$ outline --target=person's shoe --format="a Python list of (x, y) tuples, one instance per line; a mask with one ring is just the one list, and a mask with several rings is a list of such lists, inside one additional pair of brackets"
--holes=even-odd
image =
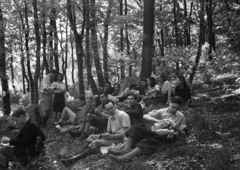
[(127, 158), (123, 156), (117, 156), (110, 154), (109, 157), (111, 161), (121, 164), (119, 163), (128, 163), (132, 161), (132, 159), (131, 158)]
[(80, 141), (84, 140), (88, 138), (89, 134), (88, 132), (82, 132), (81, 136), (79, 138)]
[(119, 155), (123, 155), (130, 152), (132, 150), (122, 150), (114, 148), (109, 148), (108, 150), (108, 154), (117, 155), (115, 156)]
[(82, 133), (78, 130), (70, 130), (69, 133), (73, 138), (77, 138), (77, 137), (81, 136)]
[(66, 166), (64, 167), (69, 167), (75, 163), (71, 160), (69, 159), (61, 159), (61, 162)]

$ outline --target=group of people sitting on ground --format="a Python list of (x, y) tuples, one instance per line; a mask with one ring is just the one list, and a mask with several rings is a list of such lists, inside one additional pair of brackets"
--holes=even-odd
[[(66, 166), (70, 166), (79, 160), (96, 153), (100, 153), (100, 149), (105, 146), (110, 148), (108, 150), (110, 160), (117, 162), (129, 162), (132, 158), (140, 155), (153, 154), (161, 144), (171, 143), (182, 137), (186, 137), (186, 128), (185, 117), (179, 110), (183, 104), (191, 102), (191, 96), (190, 89), (186, 82), (184, 76), (178, 76), (179, 82), (173, 94), (172, 85), (167, 79), (165, 75), (161, 75), (161, 84), (158, 84), (154, 78), (150, 77), (146, 79), (141, 79), (138, 84), (132, 84), (121, 93), (121, 85), (117, 83), (112, 86), (110, 82), (106, 82), (105, 87), (99, 89), (99, 94), (94, 96), (90, 94), (85, 95), (86, 104), (76, 112), (65, 106), (64, 97), (66, 90), (64, 83), (62, 82), (63, 78), (62, 74), (51, 71), (43, 80), (41, 87), (42, 97), (42, 101), (44, 105), (44, 112), (42, 125), (45, 126), (51, 110), (52, 96), (54, 94), (53, 106), (55, 114), (53, 118), (57, 125), (61, 127), (68, 123), (72, 125), (68, 131), (71, 136), (80, 140), (85, 140), (78, 154), (74, 156), (63, 155), (59, 154), (62, 163)], [(0, 148), (0, 166), (5, 167), (7, 161), (12, 159), (18, 146), (22, 146), (25, 151), (38, 149), (26, 144), (29, 143), (35, 145), (34, 141), (40, 140), (40, 147), (45, 138), (39, 127), (30, 119), (24, 111), (12, 115), (13, 118), (17, 116), (16, 121), (20, 120), (22, 129), (16, 139), (12, 139), (5, 137), (1, 138), (3, 142), (7, 142), (11, 145), (17, 146), (12, 150), (6, 151)], [(108, 146), (122, 144), (122, 149)], [(96, 128), (98, 133), (92, 134), (91, 128)], [(160, 109), (154, 110), (156, 105), (160, 105)], [(52, 83), (55, 76), (56, 82)], [(147, 125), (151, 122), (150, 129)], [(38, 133), (33, 133), (33, 129)], [(56, 113), (61, 112), (61, 114)]]
[[(159, 145), (176, 141), (180, 137), (184, 137), (186, 134), (186, 128), (185, 117), (179, 110), (182, 105), (191, 101), (191, 96), (190, 89), (186, 82), (184, 76), (178, 76), (179, 81), (179, 85), (176, 86), (174, 95), (172, 92), (171, 84), (163, 74), (160, 78), (164, 81), (161, 86), (157, 83), (153, 77), (141, 80), (140, 85), (132, 84), (125, 90), (121, 93), (120, 91), (121, 85), (116, 83), (112, 88), (110, 83), (107, 81), (105, 88), (99, 91), (99, 95), (95, 96), (90, 95), (86, 95), (87, 104), (79, 111), (75, 113), (66, 107), (63, 110), (61, 118), (58, 122), (59, 126), (64, 124), (64, 120), (67, 114), (69, 119), (65, 123), (70, 123), (74, 125), (69, 131), (69, 133), (73, 138), (78, 137), (79, 140), (85, 140), (79, 152), (76, 156), (59, 155), (59, 157), (65, 166), (70, 166), (77, 161), (86, 157), (91, 154), (100, 153), (101, 147), (106, 146), (116, 145), (120, 143), (124, 143), (124, 147), (120, 149), (112, 148), (108, 148), (109, 157), (112, 161), (123, 162), (131, 161), (131, 158), (143, 154), (150, 154), (157, 150)], [(160, 107), (162, 109), (154, 110), (154, 106), (161, 104), (163, 106), (166, 104), (170, 105), (166, 108)], [(98, 128), (98, 134), (92, 134), (91, 132), (90, 127)], [(98, 102), (93, 102), (95, 98), (100, 99), (101, 104), (98, 106), (94, 105)], [(147, 122), (151, 122), (153, 125), (151, 129), (146, 127)], [(127, 137), (126, 143), (123, 142), (124, 137)]]

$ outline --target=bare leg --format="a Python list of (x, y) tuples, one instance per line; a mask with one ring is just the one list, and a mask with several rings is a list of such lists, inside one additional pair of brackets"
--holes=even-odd
[(142, 155), (142, 149), (138, 147), (137, 147), (130, 152), (124, 155), (123, 156), (123, 157), (128, 158), (132, 158), (140, 155), (141, 153)]
[(67, 114), (69, 117), (69, 121), (73, 123), (74, 122), (74, 118), (76, 114), (70, 109), (67, 107), (65, 107), (62, 112), (61, 117), (59, 121), (59, 122), (63, 122), (64, 119)]
[(124, 148), (123, 150), (127, 150), (131, 149), (131, 148), (133, 145), (135, 141), (134, 140), (132, 137), (128, 137)]

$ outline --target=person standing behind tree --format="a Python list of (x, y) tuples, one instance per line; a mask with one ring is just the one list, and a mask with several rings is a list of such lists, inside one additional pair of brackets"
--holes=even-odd
[(42, 126), (45, 127), (46, 125), (51, 112), (52, 102), (52, 94), (53, 92), (52, 83), (57, 73), (57, 71), (53, 69), (53, 70), (50, 71), (49, 74), (44, 77), (41, 83), (41, 99), (43, 102), (44, 111), (42, 121)]
[(58, 121), (60, 114), (63, 110), (65, 106), (65, 100), (66, 86), (64, 82), (63, 84), (63, 75), (60, 73), (58, 73), (55, 78), (56, 81), (52, 84), (53, 92), (54, 93), (53, 108), (54, 115), (53, 116), (53, 123), (57, 123), (55, 122)]

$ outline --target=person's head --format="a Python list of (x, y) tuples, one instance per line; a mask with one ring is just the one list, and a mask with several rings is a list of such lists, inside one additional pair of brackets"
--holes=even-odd
[(175, 96), (170, 99), (170, 104), (168, 108), (170, 113), (172, 114), (176, 114), (176, 113), (181, 107), (183, 102), (182, 98), (178, 96)]
[(127, 101), (130, 107), (131, 106), (132, 106), (137, 103), (137, 95), (132, 93), (129, 93), (127, 96)]
[(137, 86), (135, 85), (137, 84), (130, 84), (129, 89), (130, 90), (135, 90)]
[(118, 94), (120, 90), (121, 87), (119, 83), (115, 83), (113, 86), (115, 90), (116, 93)]
[(88, 103), (92, 103), (93, 101), (93, 95), (92, 94), (89, 94), (85, 95), (86, 102)]
[(181, 85), (182, 83), (185, 87), (187, 84), (185, 77), (183, 75), (179, 75), (178, 78), (180, 82)]
[(25, 111), (21, 109), (17, 109), (16, 112), (15, 110), (11, 116), (11, 119), (17, 123), (15, 124), (19, 127), (21, 127), (27, 120), (27, 115)]
[(51, 69), (48, 75), (50, 76), (50, 77), (52, 81), (53, 81), (58, 72), (56, 70), (52, 69), (52, 71)]
[(57, 73), (55, 77), (55, 81), (62, 82), (64, 77), (63, 78), (63, 74), (59, 73)]
[(97, 108), (100, 104), (101, 106), (100, 96), (99, 95), (95, 95), (93, 101), (93, 103)]
[(113, 116), (115, 113), (116, 109), (113, 101), (108, 99), (104, 99), (102, 103), (102, 106), (106, 113), (107, 114), (111, 116)]
[(111, 87), (111, 83), (108, 81), (106, 81), (104, 87), (106, 89), (110, 87)]
[(168, 81), (167, 80), (167, 78), (165, 74), (161, 74), (161, 76), (160, 77), (162, 82)]
[(153, 87), (157, 84), (157, 83), (154, 77), (151, 76), (147, 78), (147, 82), (148, 86)]
[(108, 94), (112, 95), (114, 91), (114, 88), (113, 87), (109, 87), (105, 89), (104, 94), (106, 96), (110, 95)]
[(99, 93), (100, 102), (102, 103), (105, 97), (104, 92), (103, 91)]
[(140, 86), (144, 88), (147, 87), (147, 79), (141, 79), (140, 82)]

